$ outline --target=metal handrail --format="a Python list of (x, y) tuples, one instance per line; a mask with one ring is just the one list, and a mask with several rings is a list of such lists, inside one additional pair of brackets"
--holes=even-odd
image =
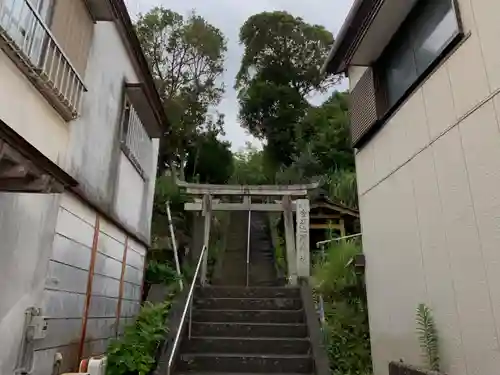
[(41, 16), (30, 0), (8, 0), (8, 4), (5, 0), (0, 0), (0, 34), (5, 33), (8, 39), (8, 43), (12, 44), (11, 48), (15, 48), (15, 52), (23, 56), (35, 71), (44, 84), (49, 86), (56, 96), (55, 100), (59, 103), (68, 111), (66, 115), (74, 119), (80, 111), (82, 99), (82, 93), (87, 91), (83, 80)]
[(50, 38), (59, 51), (62, 56), (67, 60), (68, 64), (72, 70), (77, 79), (79, 80), (85, 91), (87, 91), (83, 78), (79, 74), (72, 64), (71, 61), (62, 48), (55, 37), (52, 32), (46, 24), (45, 22), (38, 12), (29, 0), (24, 0), (26, 5), (31, 11), (45, 32)]
[(251, 222), (251, 211), (249, 207), (248, 214), (247, 237), (247, 241), (246, 268), (246, 284), (247, 288), (249, 285), (250, 274), (249, 276), (250, 269), (250, 242)]
[(189, 310), (188, 333), (189, 340), (191, 337), (192, 313), (192, 309), (193, 295), (195, 286), (204, 256), (207, 250), (207, 246), (203, 246), (190, 287), (187, 297), (186, 303), (183, 310), (178, 329), (175, 337), (170, 355), (167, 366), (167, 375), (171, 375), (171, 371), (178, 347), (180, 343), (181, 336), (188, 312)]
[(319, 247), (329, 243), (348, 239), (357, 237), (362, 236), (362, 233), (356, 233), (358, 234), (349, 235), (326, 240), (320, 241), (316, 243), (316, 246)]

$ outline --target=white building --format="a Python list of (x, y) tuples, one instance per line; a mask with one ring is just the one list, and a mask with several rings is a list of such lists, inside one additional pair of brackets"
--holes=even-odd
[(402, 360), (413, 365), (424, 364), (416, 334), (415, 311), (418, 303), (425, 303), (432, 308), (438, 331), (442, 372), (455, 375), (488, 375), (498, 373), (500, 366), (500, 98), (499, 0), (357, 0), (333, 48), (325, 68), (332, 73), (346, 72), (349, 78), (352, 100), (351, 116), (353, 144), (357, 148), (356, 157), (364, 251), (366, 258), (366, 276), (374, 373), (378, 375), (388, 374), (388, 362)]
[[(146, 250), (149, 244), (151, 215), (160, 134), (166, 132), (167, 120), (123, 0), (0, 0), (0, 349), (0, 375), (14, 374), (16, 369), (34, 367), (33, 375), (51, 374), (55, 354), (62, 354), (62, 371), (75, 370), (80, 358), (103, 352), (110, 338), (116, 337), (139, 310)], [(31, 307), (40, 308), (47, 324), (41, 339), (26, 340), (25, 311)]]

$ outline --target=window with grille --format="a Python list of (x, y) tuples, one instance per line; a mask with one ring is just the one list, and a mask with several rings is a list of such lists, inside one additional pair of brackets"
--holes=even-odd
[(122, 116), (121, 129), (121, 143), (124, 151), (143, 178), (147, 178), (149, 175), (152, 163), (152, 142), (143, 125), (136, 111), (128, 99), (125, 99)]

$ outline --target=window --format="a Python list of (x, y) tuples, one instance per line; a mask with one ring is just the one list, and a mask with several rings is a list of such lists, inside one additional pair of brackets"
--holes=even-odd
[(410, 14), (396, 34), (379, 61), (377, 70), (386, 93), (387, 107), (392, 107), (397, 103), (416, 81), (426, 73), (431, 66), (443, 53), (452, 42), (460, 33), (459, 23), (454, 8), (453, 0), (421, 0)]
[(121, 127), (121, 144), (124, 152), (144, 179), (150, 171), (152, 163), (152, 142), (143, 125), (136, 111), (130, 102), (128, 98), (125, 98), (122, 114)]
[[(50, 102), (66, 121), (70, 121), (76, 118), (80, 110), (82, 95), (86, 90), (82, 80), (49, 29), (48, 22), (60, 1), (48, 0), (0, 0), (0, 35), (1, 41), (0, 48), (9, 53), (18, 67), (25, 73), (30, 80)], [(69, 29), (73, 25), (68, 25)]]
[(461, 39), (462, 33), (460, 22), (455, 6), (454, 0), (419, 0), (404, 21), (376, 63), (366, 69), (351, 92), (350, 108), (351, 126), (351, 139), (354, 146), (360, 148), (377, 131), (405, 99), (433, 70)]
[(6, 1), (3, 7), (0, 0), (0, 24), (18, 44), (23, 47), (28, 56), (32, 57), (38, 61), (42, 52), (42, 45), (45, 34), (38, 24), (39, 20), (34, 16), (37, 11), (42, 22), (46, 22), (53, 2), (49, 0), (34, 0), (29, 3), (24, 0), (15, 0), (13, 1)]

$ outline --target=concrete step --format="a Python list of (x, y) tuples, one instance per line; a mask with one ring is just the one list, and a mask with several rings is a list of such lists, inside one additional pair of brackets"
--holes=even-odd
[[(237, 375), (255, 375), (252, 373), (235, 373), (223, 372), (225, 373), (217, 372), (176, 372), (176, 375)], [(280, 373), (280, 375), (297, 375), (299, 374), (293, 373)], [(271, 375), (271, 373), (259, 373), (262, 375)], [(308, 375), (313, 375), (312, 373)]]
[(184, 340), (181, 346), (181, 353), (224, 353), (231, 354), (235, 353), (258, 354), (290, 354), (305, 355), (310, 353), (310, 343), (308, 339), (302, 338), (268, 338), (236, 337), (192, 337), (191, 340)]
[(302, 301), (297, 298), (199, 298), (194, 301), (195, 308), (206, 309), (231, 310), (298, 310), (302, 308)]
[(200, 337), (260, 337), (283, 338), (304, 338), (308, 336), (307, 325), (299, 323), (294, 324), (266, 323), (244, 323), (234, 322), (230, 323), (226, 322), (200, 322), (194, 321), (192, 324), (192, 335)]
[(231, 323), (235, 322), (244, 323), (279, 323), (283, 324), (290, 323), (304, 323), (304, 310), (213, 310), (205, 310), (195, 309), (193, 312), (193, 320), (199, 322), (224, 322)]
[(247, 287), (249, 288), (241, 287), (206, 287), (202, 288), (197, 288), (195, 292), (195, 298), (295, 298), (300, 298), (300, 289), (293, 287), (274, 287), (276, 288), (268, 287), (269, 288), (262, 287)]
[(275, 354), (271, 355), (233, 354), (195, 353), (181, 354), (176, 367), (178, 371), (186, 371), (191, 372), (195, 371), (212, 372), (216, 372), (251, 373), (311, 373), (313, 370), (313, 365), (311, 357), (307, 355), (279, 355)]

